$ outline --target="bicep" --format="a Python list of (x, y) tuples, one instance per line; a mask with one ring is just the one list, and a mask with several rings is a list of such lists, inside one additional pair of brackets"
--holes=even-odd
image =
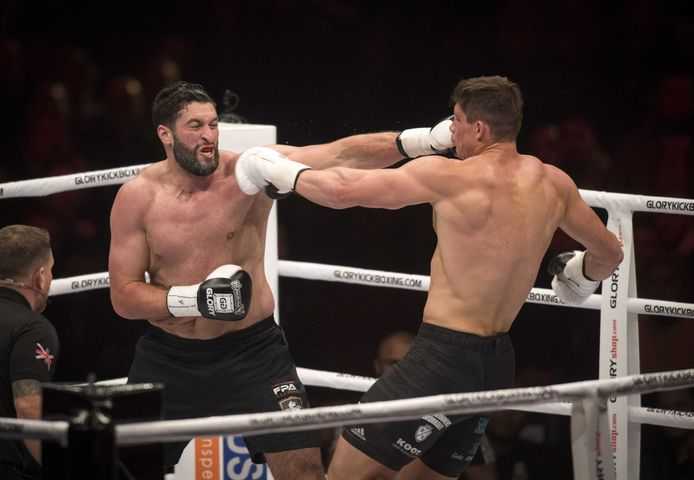
[(375, 208), (397, 209), (410, 205), (436, 202), (439, 198), (441, 188), (438, 171), (441, 166), (438, 159), (434, 157), (421, 157), (398, 168), (373, 170), (334, 169), (335, 171), (349, 173), (344, 180), (340, 189), (343, 202), (349, 206), (361, 206)]
[(366, 207), (377, 208), (396, 209), (411, 205), (433, 202), (436, 198), (435, 194), (413, 170), (402, 167), (397, 169), (392, 169), (361, 171), (361, 175), (351, 181), (346, 193), (349, 203)]
[(133, 195), (129, 190), (121, 189), (116, 197), (112, 208), (110, 221), (111, 231), (111, 239), (109, 253), (109, 275), (112, 288), (118, 288), (123, 283), (131, 281), (143, 281), (149, 258), (149, 250), (147, 245), (146, 236), (142, 220), (141, 200)]

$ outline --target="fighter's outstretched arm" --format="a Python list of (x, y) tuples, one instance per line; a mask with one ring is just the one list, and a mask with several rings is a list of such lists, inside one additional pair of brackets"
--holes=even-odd
[(322, 169), (337, 166), (365, 169), (374, 169), (386, 167), (396, 163), (404, 158), (402, 154), (397, 147), (396, 140), (399, 133), (393, 132), (382, 132), (349, 136), (329, 143), (299, 147), (283, 145), (275, 145), (271, 147), (286, 156), (290, 159), (307, 165), (315, 169)]
[(432, 127), (412, 128), (399, 132), (385, 132), (353, 135), (325, 144), (297, 147), (277, 145), (271, 147), (293, 160), (309, 166), (315, 169), (323, 169), (338, 166), (362, 169), (375, 169), (390, 166), (405, 158), (413, 158), (426, 155), (432, 155), (444, 152), (453, 146), (450, 127), (452, 121), (448, 118), (439, 122)]
[(421, 157), (395, 169), (363, 170), (338, 167), (322, 170), (307, 170), (301, 173), (295, 187), (296, 192), (309, 200), (327, 207), (341, 209), (356, 206), (375, 208), (396, 209), (411, 205), (434, 202), (441, 196), (435, 179), (439, 162), (450, 162), (450, 160), (439, 157)]

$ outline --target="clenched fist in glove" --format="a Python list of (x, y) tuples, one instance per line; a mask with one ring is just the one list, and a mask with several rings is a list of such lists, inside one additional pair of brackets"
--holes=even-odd
[(184, 286), (172, 286), (167, 293), (167, 306), (170, 313), (175, 317), (203, 317), (216, 320), (233, 321), (242, 320), (246, 315), (250, 307), (252, 284), (249, 274), (236, 265), (228, 264), (219, 267), (209, 274), (207, 278), (202, 283)]
[(554, 275), (551, 285), (558, 298), (568, 304), (576, 305), (584, 303), (587, 299), (599, 286), (600, 282), (589, 279), (584, 272), (584, 265), (585, 251), (574, 251), (561, 253), (552, 259), (548, 267), (549, 273)]
[(245, 151), (239, 156), (235, 168), (236, 179), (241, 190), (248, 195), (253, 195), (264, 189), (266, 194), (272, 198), (280, 198), (290, 193), (294, 190), (299, 173), (311, 168), (301, 163), (290, 160), (284, 155), (270, 148), (264, 147), (254, 147)]
[(454, 147), (451, 130), (452, 117), (448, 117), (430, 128), (418, 128), (406, 129), (399, 134), (396, 140), (397, 146), (400, 152), (408, 158), (413, 158), (425, 155), (444, 154), (450, 149)]

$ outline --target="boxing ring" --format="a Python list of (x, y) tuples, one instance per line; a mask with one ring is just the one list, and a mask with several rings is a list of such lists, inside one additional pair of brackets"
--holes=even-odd
[[(694, 319), (694, 304), (637, 297), (633, 227), (633, 212), (694, 215), (694, 200), (581, 190), (581, 195), (591, 206), (605, 209), (608, 215), (607, 228), (620, 238), (624, 247), (624, 260), (612, 276), (602, 282), (602, 294), (594, 294), (581, 306), (565, 305), (550, 289), (532, 288), (526, 302), (550, 306), (600, 310), (599, 379), (565, 384), (493, 391), (442, 395), (393, 401), (256, 414), (123, 424), (115, 426), (115, 440), (119, 446), (188, 439), (201, 435), (265, 433), (344, 425), (357, 421), (366, 423), (415, 418), (434, 413), (478, 413), (509, 409), (570, 416), (574, 477), (581, 480), (596, 479), (632, 480), (639, 479), (641, 424), (694, 429), (694, 417), (688, 412), (668, 411), (641, 407), (641, 394), (657, 391), (694, 386), (694, 369), (646, 374), (640, 374), (638, 315), (664, 315)], [(278, 276), (410, 290), (427, 291), (429, 286), (429, 276), (323, 264), (280, 260), (277, 253), (277, 211), (273, 206), (268, 224), (266, 272), (277, 301)], [(128, 167), (6, 183), (0, 184), (0, 198), (35, 197), (79, 189), (122, 184), (137, 175), (146, 165)], [(0, 437), (52, 440), (66, 445), (68, 422), (0, 419)], [(240, 151), (255, 145), (275, 143), (275, 129), (271, 126), (220, 124), (220, 148)], [(365, 391), (376, 379), (340, 373), (298, 368), (300, 377), (306, 385), (357, 391)], [(54, 279), (49, 295), (62, 295), (109, 287), (108, 272)], [(110, 383), (123, 383), (122, 378)]]

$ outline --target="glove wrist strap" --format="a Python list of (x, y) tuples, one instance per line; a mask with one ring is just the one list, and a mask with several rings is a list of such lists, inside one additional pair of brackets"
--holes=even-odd
[(172, 316), (177, 317), (196, 317), (201, 316), (197, 306), (197, 293), (198, 285), (194, 285), (190, 286), (174, 286), (170, 288), (167, 294), (167, 307)]

